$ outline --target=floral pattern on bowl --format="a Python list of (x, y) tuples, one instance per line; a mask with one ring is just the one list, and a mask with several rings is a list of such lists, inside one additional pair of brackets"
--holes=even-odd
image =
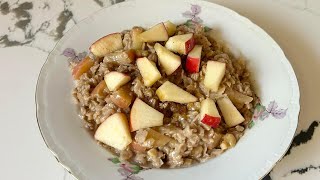
[(147, 168), (143, 168), (136, 164), (134, 164), (126, 162), (121, 162), (118, 157), (113, 157), (115, 158), (109, 158), (108, 160), (117, 165), (119, 165), (119, 167), (117, 171), (121, 174), (120, 175), (124, 177), (123, 180), (142, 180), (144, 179), (136, 175), (137, 174), (142, 171), (145, 170), (147, 170)]
[[(285, 117), (288, 109), (283, 109), (278, 107), (278, 103), (275, 101), (271, 101), (267, 107), (260, 103), (255, 107), (253, 116), (251, 120), (248, 125), (250, 130), (257, 122), (259, 120), (263, 121), (265, 119), (271, 116), (277, 119), (281, 119)], [(142, 180), (144, 179), (136, 175), (142, 171), (147, 170), (149, 168), (144, 168), (136, 164), (131, 163), (124, 161), (123, 162), (117, 157), (112, 158), (107, 159), (119, 167), (117, 170), (119, 174), (123, 177), (123, 180)], [(186, 11), (181, 15), (189, 19), (184, 24), (192, 29), (196, 26), (202, 26), (206, 32), (211, 30), (211, 28), (202, 25), (203, 20), (198, 16), (201, 12), (201, 8), (199, 5), (191, 4), (191, 7), (189, 11)], [(61, 54), (68, 58), (70, 62), (74, 62), (76, 63), (81, 61), (88, 53), (84, 51), (78, 54), (75, 49), (71, 48), (66, 48)]]
[(271, 101), (268, 106), (267, 108), (263, 105), (259, 103), (260, 104), (256, 105), (252, 119), (249, 123), (249, 126), (247, 127), (251, 128), (254, 126), (256, 121), (258, 120), (262, 120), (262, 121), (269, 117), (270, 115), (277, 119), (283, 119), (286, 115), (288, 109), (286, 109), (278, 108), (278, 103), (275, 101)]

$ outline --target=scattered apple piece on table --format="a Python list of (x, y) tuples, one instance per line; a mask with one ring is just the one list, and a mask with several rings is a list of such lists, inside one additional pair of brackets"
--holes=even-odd
[(134, 131), (145, 128), (159, 126), (163, 125), (163, 121), (164, 115), (160, 112), (150, 106), (141, 100), (142, 99), (137, 98), (134, 102), (130, 113), (130, 123), (131, 131)]
[(176, 25), (174, 24), (170, 21), (166, 21), (165, 23), (164, 21), (164, 24), (168, 33), (169, 36), (171, 36), (175, 34), (176, 30)]
[(152, 129), (149, 129), (148, 132), (146, 139), (147, 139), (151, 138), (155, 140), (154, 145), (153, 143), (153, 147), (160, 147), (165, 145), (172, 140), (171, 138), (156, 131)]
[(106, 88), (106, 84), (104, 80), (102, 80), (93, 90), (91, 93), (91, 95), (100, 95), (98, 96), (103, 97), (105, 94), (104, 89)]
[(205, 77), (204, 82), (205, 87), (215, 92), (217, 92), (219, 88), (219, 86), (225, 74), (226, 64), (221, 62), (215, 61), (208, 61), (207, 64)]
[(127, 119), (124, 113), (115, 113), (109, 117), (99, 126), (94, 135), (95, 139), (119, 150), (124, 150), (132, 141)]
[(90, 69), (94, 64), (94, 60), (93, 60), (87, 56), (88, 57), (86, 57), (78, 64), (74, 67), (72, 71), (72, 75), (75, 80), (79, 79), (81, 75), (89, 71)]
[(119, 72), (113, 71), (106, 74), (104, 78), (107, 86), (110, 91), (114, 91), (121, 87), (123, 85), (129, 82), (131, 78), (127, 75)]
[(169, 101), (179, 103), (185, 103), (196, 102), (198, 99), (194, 96), (188, 92), (186, 91), (174, 84), (169, 81), (167, 81), (161, 85), (156, 91), (157, 96), (159, 97), (160, 101)]
[(161, 45), (162, 44), (156, 43), (154, 47), (158, 57), (158, 59), (160, 63), (161, 67), (163, 67), (167, 75), (171, 75), (181, 64), (181, 60), (180, 56), (177, 55), (173, 53)]
[(168, 41), (166, 42), (165, 47), (171, 51), (181, 54), (186, 55), (194, 48), (195, 44), (195, 42), (194, 37), (192, 33), (188, 33), (190, 34), (177, 35), (170, 37)]
[(186, 64), (186, 70), (190, 73), (195, 73), (199, 72), (200, 68), (201, 56), (202, 48), (203, 47), (199, 45), (195, 45), (195, 46), (189, 53), (187, 57)]
[(132, 101), (133, 97), (132, 93), (129, 86), (124, 86), (120, 88), (112, 93), (110, 96), (111, 101), (116, 105), (121, 108), (128, 108), (130, 105)]
[(143, 79), (144, 83), (144, 85), (149, 87), (153, 85), (155, 82), (161, 78), (161, 75), (159, 71), (153, 61), (150, 61), (148, 58), (144, 57), (142, 58), (138, 58), (136, 62), (137, 62), (137, 66)]
[(165, 26), (164, 23), (160, 23), (156, 25), (145, 31), (139, 35), (139, 38), (144, 42), (152, 42), (163, 41), (167, 41), (169, 37)]
[(221, 117), (218, 111), (214, 101), (212, 99), (208, 98), (201, 102), (200, 115), (201, 122), (205, 124), (214, 128), (217, 128), (219, 125), (221, 121)]
[(143, 31), (143, 29), (139, 27), (134, 27), (134, 29), (133, 27), (131, 31), (132, 43), (132, 49), (138, 50), (142, 49), (143, 42), (139, 36), (140, 36), (140, 35)]
[(245, 120), (243, 116), (241, 114), (233, 104), (229, 98), (228, 97), (224, 97), (217, 100), (217, 103), (220, 109), (225, 122), (229, 127), (232, 127), (237, 125), (241, 123)]
[(123, 49), (122, 37), (121, 33), (112, 33), (114, 34), (110, 34), (101, 38), (95, 42), (90, 46), (90, 51), (97, 57), (102, 57), (109, 53), (110, 53), (117, 50)]

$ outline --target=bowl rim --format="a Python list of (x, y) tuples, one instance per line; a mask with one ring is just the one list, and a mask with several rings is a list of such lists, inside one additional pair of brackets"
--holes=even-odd
[[(296, 119), (297, 117), (297, 123), (295, 124), (293, 136), (291, 138), (290, 142), (283, 153), (282, 153), (267, 171), (264, 175), (263, 175), (258, 179), (263, 179), (267, 174), (271, 172), (274, 167), (282, 160), (286, 153), (289, 149), (294, 139), (294, 135), (297, 131), (299, 121), (300, 111), (301, 111), (300, 106), (300, 91), (298, 81), (295, 73), (293, 67), (281, 48), (273, 38), (259, 26), (246, 17), (229, 8), (222, 5), (216, 3), (203, 0), (184, 0), (185, 2), (189, 2), (190, 4), (195, 3), (200, 3), (206, 5), (213, 4), (223, 10), (236, 16), (252, 26), (255, 26), (256, 29), (271, 41), (273, 45), (277, 47), (280, 52), (285, 58), (284, 63), (287, 63), (288, 70), (292, 71), (293, 79), (293, 87), (296, 91), (296, 94), (293, 94), (297, 100), (296, 109), (297, 114)], [(40, 86), (41, 77), (51, 56), (61, 42), (79, 26), (77, 25), (91, 18), (100, 12), (106, 10), (110, 8), (116, 8), (121, 6), (125, 4), (131, 3), (134, 1), (144, 1), (142, 0), (132, 0), (128, 1), (124, 1), (110, 6), (104, 7), (94, 12), (88, 16), (84, 18), (79, 21), (64, 33), (63, 37), (58, 40), (53, 48), (48, 55), (40, 70), (37, 80), (36, 85), (35, 97), (36, 113), (37, 126), (38, 126), (40, 134), (46, 146), (55, 158), (60, 165), (71, 175), (76, 179), (82, 178), (80, 174), (73, 173), (73, 170), (67, 165), (67, 161), (65, 162), (59, 158), (59, 154), (56, 153), (50, 146), (46, 137), (45, 136), (40, 124), (40, 120), (39, 116), (40, 112), (39, 107), (40, 107), (38, 99)]]

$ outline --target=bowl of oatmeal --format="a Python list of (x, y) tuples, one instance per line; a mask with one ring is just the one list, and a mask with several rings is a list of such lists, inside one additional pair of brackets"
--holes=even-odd
[[(62, 164), (78, 179), (104, 179), (108, 177), (115, 179), (160, 179), (164, 178), (183, 179), (193, 179), (189, 174), (197, 173), (198, 178), (209, 179), (213, 177), (220, 179), (255, 179), (263, 177), (282, 156), (290, 144), (298, 122), (299, 104), (299, 91), (297, 81), (291, 66), (281, 49), (264, 31), (245, 18), (226, 8), (211, 3), (199, 1), (189, 1), (173, 2), (169, 1), (151, 2), (144, 0), (137, 0), (123, 3), (104, 9), (82, 21), (69, 31), (58, 43), (49, 56), (41, 71), (38, 82), (36, 96), (38, 124), (43, 137), (48, 147)], [(160, 8), (175, 7), (175, 12), (165, 13)], [(145, 17), (149, 12), (153, 17)], [(152, 8), (156, 4), (158, 8)]]

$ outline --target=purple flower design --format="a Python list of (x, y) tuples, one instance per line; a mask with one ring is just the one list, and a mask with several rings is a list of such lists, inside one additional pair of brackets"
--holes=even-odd
[(271, 101), (268, 106), (267, 108), (264, 106), (260, 104), (258, 104), (255, 108), (252, 119), (249, 123), (249, 128), (251, 128), (253, 127), (255, 123), (253, 122), (259, 119), (263, 121), (264, 120), (270, 116), (270, 115), (277, 119), (281, 119), (285, 117), (287, 112), (287, 109), (284, 109), (278, 108), (278, 103), (277, 105), (276, 101)]
[(72, 48), (67, 48), (63, 51), (62, 55), (64, 55), (64, 56), (69, 58), (70, 61), (77, 63), (79, 62), (87, 56), (87, 52), (84, 52), (86, 51), (77, 54), (75, 50)]
[(124, 177), (123, 180), (143, 180), (143, 178), (137, 176), (138, 173), (143, 170), (147, 170), (140, 167), (139, 165), (133, 164), (126, 162), (122, 162), (116, 157), (107, 159), (115, 164), (119, 164), (119, 167), (117, 171), (118, 171), (120, 175)]
[(191, 8), (190, 11), (186, 11), (183, 13), (181, 14), (185, 17), (190, 19), (194, 22), (200, 23), (204, 21), (199, 17), (197, 16), (199, 15), (201, 11), (201, 7), (199, 5), (191, 4)]
[(258, 120), (260, 116), (264, 113), (262, 112), (265, 112), (265, 107), (259, 104), (255, 107), (255, 109), (253, 115), (253, 120)]

